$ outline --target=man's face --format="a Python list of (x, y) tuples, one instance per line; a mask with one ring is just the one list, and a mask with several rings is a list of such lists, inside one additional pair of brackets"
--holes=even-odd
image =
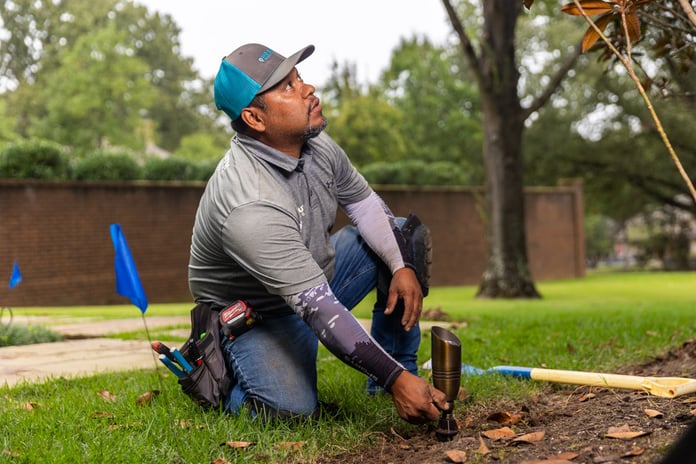
[(266, 134), (274, 139), (281, 138), (294, 139), (301, 138), (305, 140), (317, 136), (326, 126), (327, 122), (322, 113), (322, 108), (318, 98), (314, 95), (315, 87), (309, 84), (304, 83), (295, 68), (290, 74), (269, 90), (263, 94), (266, 107), (264, 111), (266, 118)]

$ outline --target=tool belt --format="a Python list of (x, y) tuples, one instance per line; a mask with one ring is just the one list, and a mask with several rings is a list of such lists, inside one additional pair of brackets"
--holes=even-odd
[(220, 342), (220, 332), (219, 311), (213, 309), (209, 303), (199, 303), (191, 311), (191, 332), (188, 340), (179, 350), (189, 364), (191, 369), (178, 378), (182, 391), (198, 404), (207, 409), (219, 408), (230, 390), (231, 382), (227, 374), (227, 370)]

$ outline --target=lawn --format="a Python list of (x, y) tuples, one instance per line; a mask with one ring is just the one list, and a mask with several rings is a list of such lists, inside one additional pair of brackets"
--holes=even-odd
[[(319, 353), (320, 400), (340, 407), (312, 422), (263, 424), (245, 415), (234, 417), (201, 410), (182, 394), (174, 378), (165, 371), (146, 370), (96, 376), (83, 379), (57, 379), (41, 384), (23, 384), (10, 388), (0, 386), (0, 462), (142, 462), (183, 463), (229, 462), (309, 462), (369, 444), (377, 435), (394, 433), (407, 434), (418, 428), (399, 420), (388, 397), (371, 398), (363, 393), (364, 377), (345, 366), (323, 349)], [(449, 320), (437, 323), (454, 331), (461, 340), (463, 362), (482, 368), (501, 364), (609, 372), (622, 366), (643, 362), (693, 337), (696, 326), (694, 311), (696, 273), (611, 273), (590, 275), (583, 279), (537, 283), (542, 300), (475, 300), (475, 287), (433, 288), (424, 308), (438, 308), (447, 314)], [(540, 384), (497, 376), (462, 377), (462, 384), (469, 393), (469, 402), (457, 404), (458, 413), (466, 414), (466, 407), (504, 397), (513, 399), (534, 394)], [(35, 315), (49, 313), (68, 318), (91, 317), (98, 313), (103, 318), (141, 317), (133, 306), (100, 308), (25, 308), (16, 312)], [(147, 317), (188, 313), (190, 304), (150, 306)], [(430, 357), (429, 331), (424, 330), (419, 359), (422, 363)], [(353, 311), (359, 317), (370, 317), (370, 304), (366, 301)], [(128, 337), (143, 337), (142, 332)]]

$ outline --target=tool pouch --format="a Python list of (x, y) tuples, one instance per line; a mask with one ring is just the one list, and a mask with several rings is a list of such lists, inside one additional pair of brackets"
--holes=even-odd
[(220, 327), (218, 311), (212, 309), (209, 304), (203, 303), (196, 305), (191, 311), (191, 333), (189, 339), (179, 350), (189, 362), (194, 369), (178, 380), (183, 392), (198, 404), (207, 409), (214, 409), (219, 408), (230, 389), (231, 382), (227, 374), (227, 369), (220, 343)]

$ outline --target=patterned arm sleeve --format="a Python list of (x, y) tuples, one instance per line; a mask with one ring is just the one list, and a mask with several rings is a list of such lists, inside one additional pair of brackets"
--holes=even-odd
[(398, 376), (404, 369), (399, 363), (386, 353), (357, 320), (335, 297), (327, 282), (293, 295), (284, 297), (287, 303), (312, 329), (324, 346), (342, 361), (352, 367), (366, 374), (388, 391)]

